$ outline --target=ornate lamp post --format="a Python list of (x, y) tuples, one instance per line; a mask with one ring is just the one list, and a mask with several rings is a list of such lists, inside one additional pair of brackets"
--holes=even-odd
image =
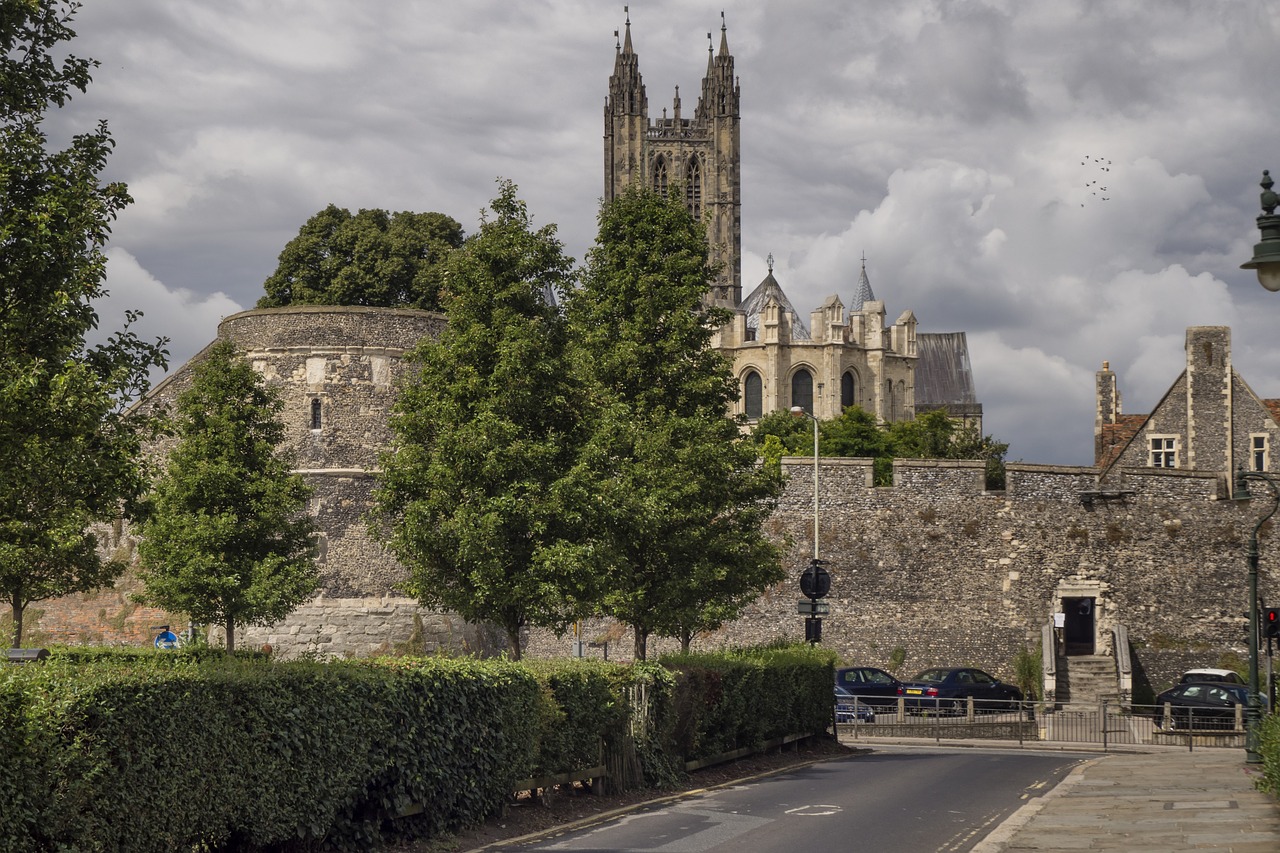
[(1248, 641), (1249, 655), (1249, 678), (1246, 714), (1246, 762), (1252, 764), (1262, 763), (1262, 757), (1258, 751), (1259, 741), (1258, 727), (1261, 715), (1260, 685), (1258, 660), (1259, 648), (1258, 567), (1259, 563), (1258, 532), (1262, 525), (1274, 515), (1280, 505), (1280, 488), (1272, 477), (1263, 472), (1247, 472), (1240, 468), (1236, 472), (1234, 497), (1239, 500), (1250, 500), (1252, 496), (1249, 491), (1248, 481), (1255, 480), (1264, 483), (1271, 494), (1271, 506), (1269, 511), (1259, 519), (1252, 530), (1247, 548), (1249, 617)]
[(1275, 215), (1275, 209), (1280, 201), (1280, 197), (1271, 189), (1274, 183), (1269, 174), (1269, 170), (1264, 170), (1262, 182), (1261, 205), (1263, 212), (1256, 220), (1261, 234), (1261, 241), (1255, 245), (1254, 256), (1240, 268), (1256, 270), (1261, 287), (1273, 292), (1280, 291), (1280, 215)]

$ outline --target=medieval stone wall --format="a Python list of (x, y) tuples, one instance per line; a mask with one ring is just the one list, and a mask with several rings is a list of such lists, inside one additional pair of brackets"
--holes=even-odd
[[(1098, 651), (1111, 652), (1111, 632), (1118, 623), (1128, 627), (1138, 677), (1160, 688), (1190, 664), (1216, 665), (1224, 654), (1245, 656), (1246, 595), (1245, 542), (1260, 508), (1224, 499), (1221, 478), (1196, 472), (1129, 469), (1101, 494), (1092, 468), (1010, 465), (1006, 492), (983, 492), (980, 462), (896, 460), (894, 487), (870, 488), (870, 460), (823, 460), (820, 466), (820, 553), (832, 575), (831, 613), (823, 625), (823, 643), (846, 662), (898, 668), (900, 676), (934, 665), (976, 665), (1010, 678), (1012, 657), (1022, 648), (1036, 649), (1043, 627), (1061, 610), (1063, 597), (1096, 596)], [(794, 578), (763, 595), (737, 622), (695, 642), (701, 649), (803, 636), (803, 617), (796, 615), (799, 575), (813, 553), (813, 495), (811, 459), (785, 458), (788, 485), (770, 525), (790, 542), (785, 560)], [(631, 635), (594, 622), (582, 630), (586, 641), (612, 636), (611, 658), (631, 657)], [(569, 654), (572, 639), (533, 631), (529, 646), (532, 654)], [(1264, 561), (1260, 589), (1280, 601), (1280, 561)], [(1272, 548), (1269, 526), (1263, 528), (1263, 554)]]

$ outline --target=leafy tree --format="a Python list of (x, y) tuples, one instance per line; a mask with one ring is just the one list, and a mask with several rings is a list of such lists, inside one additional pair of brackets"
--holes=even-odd
[(267, 294), (258, 301), (259, 309), (289, 305), (343, 305), (417, 308), (436, 311), (440, 306), (443, 261), (464, 242), (461, 224), (441, 213), (388, 212), (380, 209), (362, 209), (354, 216), (347, 210), (331, 204), (310, 218), (280, 254), (277, 270), (263, 283)]
[(603, 575), (601, 610), (635, 630), (635, 659), (644, 659), (650, 634), (688, 638), (732, 618), (763, 589), (781, 579), (780, 553), (761, 529), (780, 491), (780, 477), (757, 465), (755, 447), (739, 437), (737, 424), (724, 415), (738, 391), (726, 360), (709, 347), (712, 330), (725, 323), (728, 313), (703, 303), (715, 271), (708, 266), (705, 231), (675, 196), (663, 196), (634, 186), (601, 208), (598, 239), (589, 256), (583, 286), (571, 295), (567, 308), (573, 333), (575, 370), (589, 383), (593, 404), (589, 414), (590, 435), (573, 474), (592, 495), (592, 535)]
[(578, 443), (581, 393), (564, 361), (568, 330), (554, 300), (545, 295), (570, 287), (573, 267), (551, 225), (535, 230), (513, 183), (503, 180), (489, 220), (445, 263), (450, 286), (443, 305), (449, 322), (438, 340), (423, 339), (411, 356), (417, 371), (401, 390), (391, 423), (395, 438), (392, 450), (383, 456), (375, 515), (380, 531), (410, 572), (408, 590), (426, 604), (456, 611), (471, 621), (490, 621), (505, 628), (513, 657), (521, 657), (520, 629), (532, 625), (562, 629), (582, 613), (587, 565), (581, 542), (581, 491), (564, 480)]
[(188, 614), (194, 621), (225, 626), (228, 652), (234, 651), (237, 626), (281, 620), (318, 588), (318, 572), (314, 557), (314, 520), (304, 511), (311, 491), (278, 450), (284, 438), (280, 399), (244, 359), (238, 357), (231, 342), (220, 341), (195, 368), (191, 386), (176, 398), (176, 445), (168, 457), (166, 472), (148, 497), (140, 529), (140, 575), (146, 587), (140, 598), (147, 603)]
[(0, 587), (13, 613), (13, 646), (22, 645), (22, 615), (28, 603), (106, 585), (124, 568), (119, 562), (102, 560), (89, 524), (117, 517), (146, 486), (139, 448), (152, 423), (148, 419), (123, 416), (128, 403), (146, 391), (150, 369), (165, 365), (164, 340), (146, 343), (128, 330), (137, 314), (128, 313), (125, 328), (97, 346), (85, 342), (99, 321), (92, 301), (104, 296), (105, 248), (114, 216), (131, 201), (123, 184), (99, 182), (113, 143), (104, 122), (72, 138), (65, 149), (52, 151), (43, 128), (48, 109), (66, 105), (74, 90), (85, 91), (95, 62), (66, 54), (63, 44), (75, 37), (70, 24), (78, 3), (9, 0), (0, 4), (0, 472)]

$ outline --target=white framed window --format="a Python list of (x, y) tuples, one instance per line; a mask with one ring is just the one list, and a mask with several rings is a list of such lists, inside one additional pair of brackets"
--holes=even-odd
[(1265, 433), (1255, 433), (1250, 435), (1250, 470), (1260, 472), (1268, 471), (1270, 467), (1269, 454), (1269, 435)]
[(1178, 437), (1169, 435), (1154, 435), (1148, 437), (1150, 450), (1149, 463), (1151, 467), (1160, 468), (1175, 468), (1179, 467), (1178, 453), (1179, 449)]

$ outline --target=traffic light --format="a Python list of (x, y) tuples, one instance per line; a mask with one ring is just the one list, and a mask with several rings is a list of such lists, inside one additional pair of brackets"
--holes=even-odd
[(1269, 607), (1262, 610), (1262, 636), (1270, 638), (1280, 638), (1280, 608)]

